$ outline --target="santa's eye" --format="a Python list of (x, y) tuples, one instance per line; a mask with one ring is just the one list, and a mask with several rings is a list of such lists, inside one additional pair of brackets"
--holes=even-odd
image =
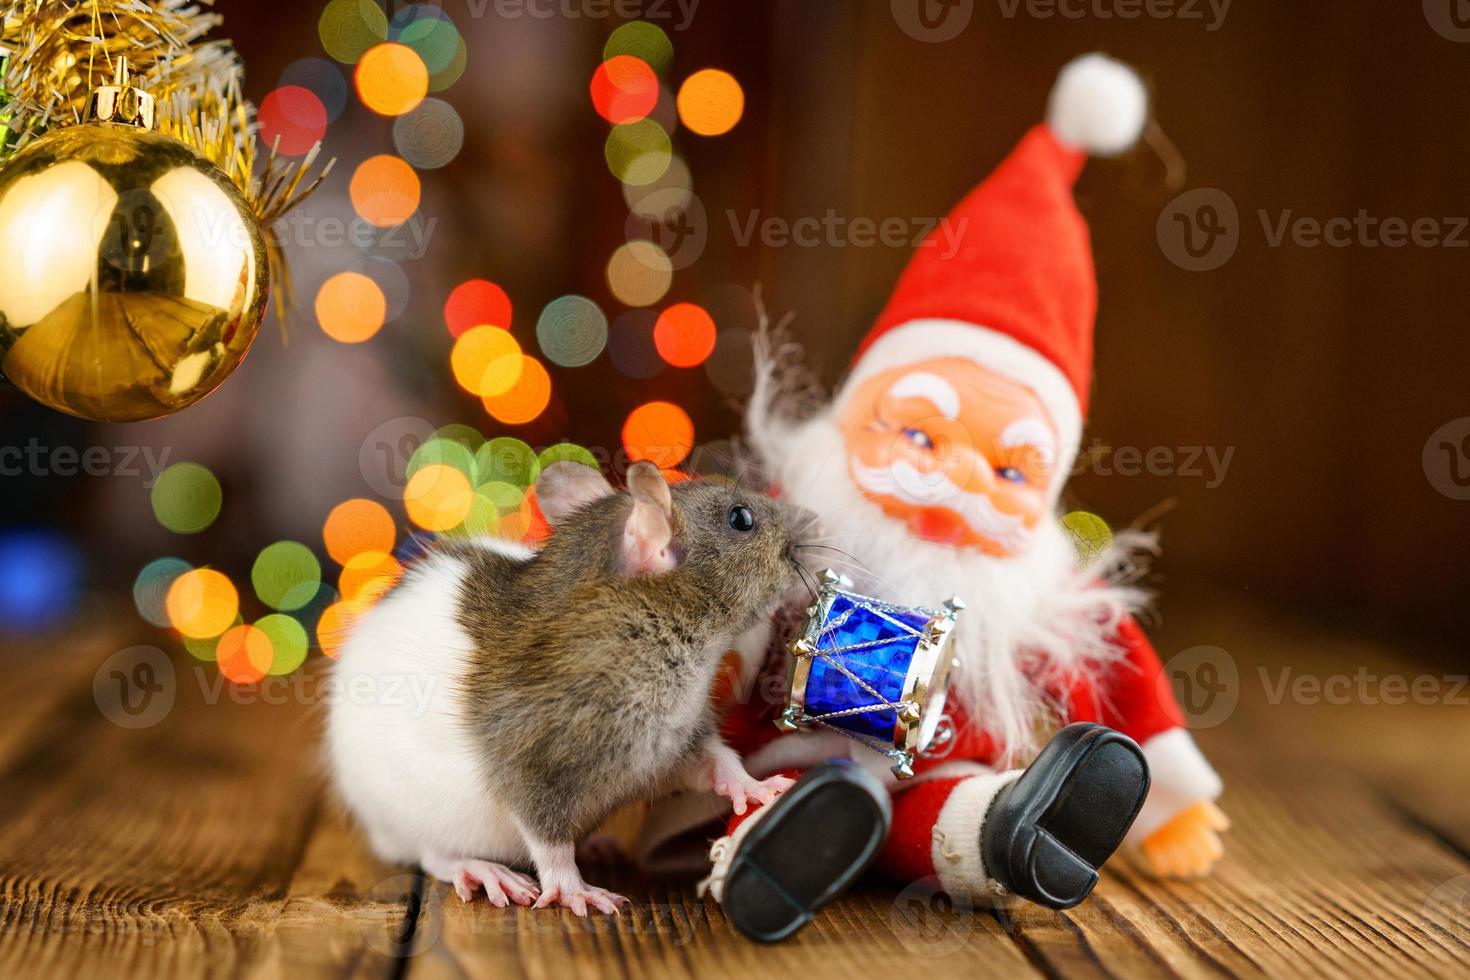
[(1019, 484), (1026, 482), (1024, 474), (1019, 468), (1012, 466), (1007, 466), (1003, 467), (997, 467), (995, 472), (1000, 478), (1009, 482)]
[(916, 428), (910, 427), (903, 430), (904, 437), (917, 447), (926, 450), (933, 450), (933, 441), (923, 430)]

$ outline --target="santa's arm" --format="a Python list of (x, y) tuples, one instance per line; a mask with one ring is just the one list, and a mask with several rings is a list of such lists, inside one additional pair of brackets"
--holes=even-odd
[(1214, 803), (1223, 790), (1222, 781), (1200, 751), (1184, 724), (1184, 719), (1157, 653), (1136, 622), (1129, 617), (1120, 626), (1116, 638), (1123, 655), (1105, 671), (1097, 686), (1096, 719), (1129, 735), (1139, 743), (1150, 766), (1151, 786), (1148, 797), (1129, 834), (1129, 842), (1140, 846), (1157, 872), (1190, 877), (1206, 872), (1224, 851), (1218, 835), (1229, 823)]

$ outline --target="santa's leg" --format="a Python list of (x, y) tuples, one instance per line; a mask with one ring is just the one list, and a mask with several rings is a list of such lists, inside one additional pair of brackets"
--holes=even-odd
[(902, 882), (934, 875), (952, 898), (973, 903), (993, 902), (1013, 894), (1052, 908), (1069, 908), (1084, 900), (1097, 882), (1099, 868), (1121, 843), (1148, 792), (1148, 774), (1141, 750), (1130, 738), (1103, 726), (1077, 723), (1060, 731), (1025, 771), (990, 772), (949, 779), (932, 779), (900, 792), (894, 800), (893, 829), (879, 862), (884, 872)]
[(737, 929), (754, 940), (774, 941), (786, 938), (811, 919), (818, 909), (842, 893), (867, 867), (882, 846), (890, 823), (889, 793), (874, 776), (848, 760), (835, 760), (806, 771), (780, 798), (731, 821), (729, 833), (711, 847), (712, 872), (704, 884)]

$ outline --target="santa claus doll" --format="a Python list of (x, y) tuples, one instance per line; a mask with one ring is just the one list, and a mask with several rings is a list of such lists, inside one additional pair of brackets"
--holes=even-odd
[[(919, 753), (911, 779), (895, 780), (882, 757), (831, 730), (779, 732), (780, 696), (790, 615), (744, 641), (724, 733), (757, 778), (780, 772), (801, 778), (776, 802), (733, 818), (710, 852), (709, 891), (743, 932), (768, 941), (790, 935), (871, 864), (904, 884), (931, 876), (952, 896), (972, 903), (1022, 897), (1057, 909), (1076, 905), (1097, 882), (1097, 869), (1125, 840), (1135, 843), (1160, 874), (1203, 875), (1222, 854), (1221, 782), (1186, 731), (1156, 653), (1134, 619), (1144, 597), (1127, 583), (1123, 534), (1111, 555), (1083, 568), (1057, 507), (1087, 417), (1097, 288), (1087, 229), (1071, 190), (1088, 154), (1119, 154), (1134, 145), (1148, 116), (1145, 88), (1131, 68), (1092, 54), (1065, 67), (1051, 95), (1047, 122), (1032, 129), (994, 173), (963, 200), (947, 219), (960, 247), (920, 246), (832, 400), (802, 409), (787, 364), (766, 346), (748, 419), (748, 438), (776, 494), (820, 517), (816, 548), (868, 595), (893, 603), (930, 606), (955, 593), (968, 600), (953, 637), (956, 660), (942, 733)], [(656, 805), (645, 830), (645, 855), (709, 815), (693, 800)]]

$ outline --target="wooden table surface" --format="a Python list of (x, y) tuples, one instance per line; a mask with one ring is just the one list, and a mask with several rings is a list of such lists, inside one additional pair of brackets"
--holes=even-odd
[[(696, 899), (691, 886), (602, 875), (636, 901), (617, 917), (579, 919), (566, 912), (464, 906), (445, 885), (376, 861), (323, 795), (317, 760), (318, 711), (306, 676), (295, 690), (241, 697), (183, 655), (140, 675), (134, 654), (112, 660), (127, 612), (91, 616), (91, 627), (39, 644), (6, 646), (0, 710), (0, 977), (170, 975), (445, 977), (892, 977), (1161, 975), (1470, 976), (1470, 690), (1450, 672), (1345, 633), (1306, 626), (1230, 597), (1173, 606), (1156, 636), (1201, 709), (1198, 739), (1226, 777), (1225, 808), (1234, 821), (1224, 861), (1209, 881), (1154, 883), (1120, 858), (1089, 901), (1067, 914), (1026, 907), (1003, 913), (954, 911), (924, 883), (866, 882), (784, 945), (757, 947), (733, 933), (717, 905)], [(134, 685), (133, 714), (119, 710), (120, 676)]]

